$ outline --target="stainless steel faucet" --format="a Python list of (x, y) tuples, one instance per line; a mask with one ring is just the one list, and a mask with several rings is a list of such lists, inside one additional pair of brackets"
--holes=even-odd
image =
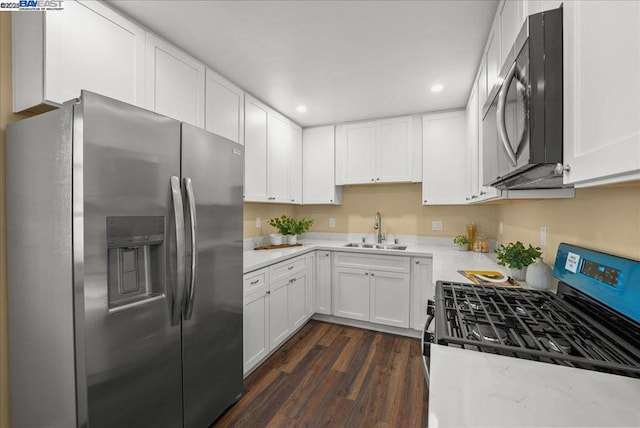
[(382, 231), (382, 220), (380, 212), (376, 212), (374, 223), (374, 227), (377, 231), (377, 236), (376, 241), (379, 245), (380, 244), (385, 240), (385, 237)]

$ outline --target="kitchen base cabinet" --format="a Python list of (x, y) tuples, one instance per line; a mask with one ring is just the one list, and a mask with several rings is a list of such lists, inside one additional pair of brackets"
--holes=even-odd
[(290, 316), (289, 303), (289, 280), (287, 279), (271, 285), (268, 293), (270, 302), (269, 305), (269, 351), (273, 350), (281, 344), (289, 334), (291, 330), (289, 320)]
[(369, 272), (361, 269), (343, 268), (338, 267), (334, 269), (334, 301), (335, 305), (333, 314), (338, 316), (360, 320), (370, 320), (369, 316), (370, 306), (369, 301), (370, 289)]
[(305, 319), (309, 319), (313, 315), (315, 311), (315, 298), (316, 276), (315, 277), (316, 265), (315, 261), (316, 259), (316, 251), (310, 253), (305, 256), (306, 260), (307, 271), (306, 284), (306, 315)]
[(377, 323), (405, 328), (409, 327), (410, 285), (410, 275), (396, 273), (377, 271), (372, 271), (369, 273), (370, 279), (370, 321)]
[(290, 329), (296, 329), (304, 324), (308, 318), (307, 313), (307, 273), (306, 271), (289, 279), (288, 289), (289, 303)]
[(433, 268), (432, 258), (420, 258), (414, 257), (411, 261), (411, 278), (412, 300), (412, 315), (411, 328), (422, 331), (426, 322), (427, 316), (426, 312), (427, 300), (435, 298), (435, 289), (432, 276)]
[(269, 317), (269, 298), (265, 289), (261, 292), (255, 293), (244, 298), (243, 317), (243, 343), (244, 355), (243, 370), (245, 374), (250, 370), (265, 357), (266, 357), (270, 350), (269, 331), (269, 324), (265, 322)]
[(332, 253), (329, 251), (316, 251), (315, 254), (316, 267), (315, 278), (315, 312), (321, 314), (330, 315), (332, 312)]
[(408, 328), (410, 317), (410, 261), (408, 257), (387, 256), (370, 254), (337, 252), (334, 255), (333, 284), (333, 302), (334, 306), (332, 314), (336, 316), (397, 327)]

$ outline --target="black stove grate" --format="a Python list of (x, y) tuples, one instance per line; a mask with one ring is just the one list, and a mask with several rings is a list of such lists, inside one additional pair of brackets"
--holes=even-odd
[(602, 309), (596, 306), (591, 309), (597, 313), (585, 313), (583, 309), (576, 309), (559, 297), (549, 292), (498, 287), (488, 287), (476, 285), (438, 281), (436, 293), (436, 343), (521, 358), (636, 377), (640, 378), (640, 344), (630, 343), (617, 335), (605, 325), (596, 321), (600, 317), (612, 317), (609, 313), (598, 314)]

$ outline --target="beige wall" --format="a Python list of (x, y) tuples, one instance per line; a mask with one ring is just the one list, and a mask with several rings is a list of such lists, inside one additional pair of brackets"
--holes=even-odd
[(498, 240), (505, 243), (517, 240), (540, 247), (540, 227), (545, 226), (547, 230), (547, 245), (542, 248), (546, 264), (552, 264), (555, 258), (557, 247), (561, 241), (640, 260), (640, 187), (631, 187), (577, 189), (575, 199), (565, 200), (547, 200), (520, 202), (497, 206), (497, 221), (503, 223), (503, 233), (498, 235)]
[[(449, 237), (465, 232), (466, 225), (471, 222), (476, 223), (480, 232), (491, 238), (496, 238), (496, 206), (422, 206), (421, 184), (376, 184), (374, 185), (349, 186), (343, 187), (343, 204), (338, 206), (328, 205), (318, 205), (298, 206), (246, 203), (244, 211), (245, 237), (258, 236), (272, 233), (272, 229), (268, 226), (259, 230), (255, 228), (255, 217), (260, 217), (264, 220), (283, 214), (293, 215), (297, 218), (313, 218), (315, 222), (310, 231), (318, 232), (331, 232), (372, 234), (375, 213), (379, 210), (383, 219), (383, 231), (388, 234), (401, 235), (439, 236)], [(431, 220), (443, 220), (443, 231), (431, 231)], [(329, 218), (335, 218), (337, 225), (333, 228), (329, 228)]]

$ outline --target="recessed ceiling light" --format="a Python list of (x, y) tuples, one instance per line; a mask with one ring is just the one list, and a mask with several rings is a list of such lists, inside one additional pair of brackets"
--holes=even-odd
[(439, 92), (443, 90), (444, 88), (444, 86), (440, 84), (435, 84), (437, 85), (432, 86), (431, 89), (432, 92)]
[(301, 113), (305, 113), (307, 111), (307, 107), (304, 105), (298, 105), (295, 110)]

